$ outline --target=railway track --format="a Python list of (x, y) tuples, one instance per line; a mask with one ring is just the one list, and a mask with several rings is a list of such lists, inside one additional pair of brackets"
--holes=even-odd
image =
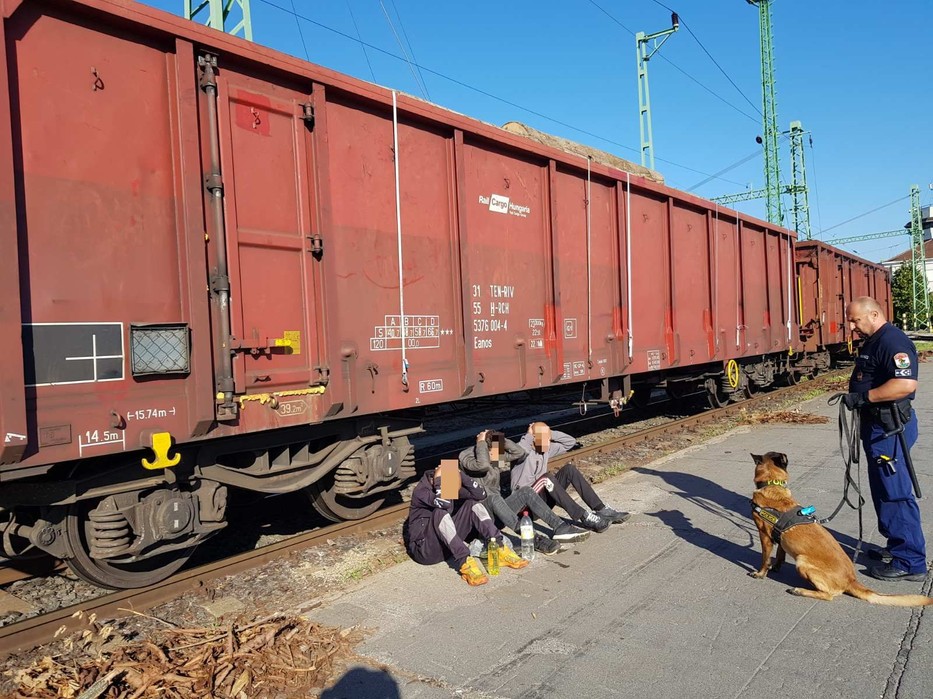
[[(402, 521), (407, 513), (408, 503), (402, 503), (384, 508), (366, 519), (331, 525), (208, 564), (184, 570), (155, 585), (144, 588), (119, 591), (0, 627), (0, 655), (6, 656), (15, 651), (28, 649), (51, 642), (57, 635), (67, 634), (87, 628), (84, 619), (93, 614), (98, 618), (120, 617), (128, 612), (141, 612), (201, 587), (210, 581), (258, 567), (282, 556), (316, 546), (338, 537), (369, 532), (394, 525)], [(619, 436), (575, 450), (570, 454), (551, 460), (554, 467), (569, 461), (619, 451), (628, 446), (679, 433), (729, 417), (739, 412), (773, 404), (809, 389), (810, 385), (802, 384), (765, 393), (746, 400)], [(831, 389), (824, 383), (825, 390)]]

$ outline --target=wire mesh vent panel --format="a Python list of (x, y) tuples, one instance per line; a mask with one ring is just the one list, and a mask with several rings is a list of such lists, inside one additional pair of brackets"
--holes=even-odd
[(143, 375), (189, 373), (189, 331), (187, 325), (148, 325), (146, 326), (131, 326), (132, 373), (136, 376)]

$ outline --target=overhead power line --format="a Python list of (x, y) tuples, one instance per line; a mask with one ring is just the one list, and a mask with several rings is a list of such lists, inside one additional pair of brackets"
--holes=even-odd
[(691, 192), (706, 184), (714, 179), (719, 179), (721, 175), (726, 173), (739, 166), (753, 159), (761, 156), (763, 152), (759, 149), (756, 149), (756, 151), (724, 168), (686, 190), (687, 192)]
[[(706, 48), (689, 26), (681, 16), (681, 23), (714, 64), (751, 107), (761, 115), (761, 111), (756, 104), (751, 101), (727, 73)], [(671, 8), (658, 0), (652, 0), (656, 4), (669, 11), (674, 12)]]
[[(370, 74), (374, 83), (376, 82), (376, 79), (372, 64), (370, 60), (364, 44), (363, 45), (361, 34), (357, 23), (349, 0), (345, 0), (350, 17), (355, 29), (364, 57), (369, 68)], [(298, 21), (298, 16), (296, 11), (296, 24)]]
[(909, 195), (898, 198), (892, 201), (877, 207), (829, 227), (821, 230), (821, 235), (824, 233), (849, 223), (898, 203), (910, 197)]
[[(295, 12), (295, 22), (304, 51), (306, 60), (311, 61), (307, 45), (305, 41), (303, 33), (297, 16), (297, 12)], [(291, 0), (293, 11), (295, 11), (294, 0)]]
[[(638, 149), (555, 118), (509, 100), (425, 66), (412, 62), (412, 65), (419, 69), (489, 98), (579, 133), (632, 152), (639, 153)], [(318, 27), (366, 47), (384, 55), (400, 61), (407, 61), (404, 57), (398, 55), (333, 28), (287, 8), (268, 0), (258, 0), (262, 3), (308, 22)], [(707, 177), (713, 177), (710, 173), (663, 158), (657, 158), (657, 160), (693, 173)], [(718, 177), (722, 180), (742, 187), (742, 183)]]
[[(760, 123), (760, 119), (747, 113), (723, 97), (669, 59), (662, 54), (659, 54), (659, 58), (670, 65), (704, 90), (737, 112), (757, 123)], [(610, 13), (593, 0), (588, 0), (591, 4), (612, 20), (615, 23), (626, 31), (634, 36), (637, 34), (623, 24)], [(696, 40), (696, 37), (691, 30), (691, 34)], [(684, 19), (679, 16), (682, 24)]]
[(409, 57), (409, 53), (395, 29), (394, 24), (386, 8), (384, 3), (380, 0), (380, 6), (399, 47), (400, 48), (414, 80), (421, 92), (424, 99), (430, 101), (429, 94), (421, 76), (420, 67), (416, 73), (414, 65), (414, 56)]
[[(417, 65), (417, 59), (414, 50), (405, 30), (405, 26), (394, 0), (390, 0), (395, 14), (398, 19), (402, 34), (407, 46), (413, 62)], [(430, 94), (419, 69), (419, 75), (421, 79), (421, 82), (424, 87), (425, 91), (428, 95), (428, 99), (430, 99)]]

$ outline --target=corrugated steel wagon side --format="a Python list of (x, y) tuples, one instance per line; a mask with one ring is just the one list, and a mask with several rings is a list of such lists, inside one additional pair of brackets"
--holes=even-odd
[(837, 358), (851, 358), (853, 347), (859, 341), (846, 320), (846, 307), (855, 297), (868, 296), (878, 299), (890, 319), (892, 313), (890, 285), (890, 275), (884, 267), (822, 242), (812, 240), (798, 242), (796, 249), (796, 261), (798, 280), (798, 300), (800, 320), (800, 337), (805, 355), (797, 364), (801, 376), (827, 370)]
[(620, 407), (635, 386), (706, 391), (715, 405), (755, 391), (787, 372), (798, 337), (794, 308), (793, 234), (583, 156), (563, 152), (428, 104), (188, 23), (126, 0), (2, 0), (0, 83), (7, 97), (0, 104), (0, 242), (7, 253), (0, 260), (0, 325), (6, 337), (23, 336), (23, 354), (0, 358), (0, 483), (7, 533), (65, 559), (85, 579), (115, 588), (151, 584), (184, 563), (196, 544), (225, 525), (228, 486), (273, 493), (305, 489), (318, 511), (335, 520), (368, 515), (414, 471), (410, 436), (422, 429), (411, 410), (438, 403), (578, 382), (599, 386), (601, 399)]

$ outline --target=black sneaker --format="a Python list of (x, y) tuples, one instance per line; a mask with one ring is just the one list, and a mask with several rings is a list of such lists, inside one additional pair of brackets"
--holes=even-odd
[(879, 561), (885, 564), (889, 564), (894, 560), (888, 549), (878, 548), (867, 551), (867, 556), (873, 560)]
[(896, 567), (891, 564), (873, 567), (868, 570), (868, 574), (877, 579), (884, 580), (901, 580), (918, 582), (924, 581), (926, 577), (926, 573), (915, 573), (913, 574)]
[(594, 512), (588, 512), (586, 516), (577, 523), (582, 527), (598, 533), (603, 532), (610, 527), (610, 522), (604, 519)]
[(534, 541), (534, 549), (539, 552), (545, 555), (551, 555), (558, 552), (561, 547), (560, 543), (541, 534), (535, 534)]
[(618, 511), (608, 506), (603, 507), (595, 513), (600, 517), (612, 523), (623, 523), (631, 517), (630, 513)]
[(560, 525), (554, 530), (552, 538), (558, 541), (569, 543), (582, 541), (589, 537), (590, 533), (570, 524), (565, 522)]

